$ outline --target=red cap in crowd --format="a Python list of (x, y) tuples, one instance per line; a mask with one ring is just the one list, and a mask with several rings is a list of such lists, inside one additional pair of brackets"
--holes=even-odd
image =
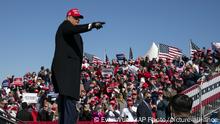
[(151, 78), (151, 80), (156, 80), (157, 79), (156, 76), (152, 75)]
[(85, 17), (82, 16), (77, 8), (72, 8), (74, 9), (71, 9), (68, 11), (66, 16), (70, 16), (82, 18), (83, 19)]
[(95, 105), (96, 103), (95, 99), (92, 99), (90, 103), (90, 104)]
[(99, 101), (99, 97), (97, 96), (95, 96), (94, 99), (95, 101)]
[(18, 111), (18, 107), (14, 106), (10, 109), (13, 111)]
[(179, 78), (176, 80), (182, 81), (184, 80), (180, 77), (181, 78)]
[(39, 93), (38, 89), (35, 89), (34, 91), (35, 93)]
[(115, 83), (112, 83), (108, 86), (114, 88), (115, 87)]
[(110, 103), (111, 105), (115, 105), (116, 103), (116, 101), (115, 100), (111, 100)]
[(95, 94), (99, 93), (99, 89), (95, 88), (94, 87), (93, 93)]
[(144, 88), (144, 89), (148, 87), (149, 86), (146, 82), (142, 84), (142, 88)]
[(167, 84), (171, 84), (171, 81), (167, 80), (166, 82)]
[(133, 98), (129, 97), (127, 99), (128, 102), (132, 101), (132, 99)]
[(132, 76), (131, 75), (130, 80), (134, 81), (132, 80), (135, 80), (134, 76)]
[(28, 80), (29, 85), (30, 84), (33, 84), (33, 80)]
[(159, 94), (163, 94), (163, 90), (159, 90), (158, 93)]
[(169, 77), (167, 75), (163, 78), (168, 79), (169, 79)]
[(107, 93), (109, 93), (113, 92), (113, 89), (111, 87), (107, 87)]
[(110, 97), (106, 94), (104, 94), (103, 97), (108, 99)]

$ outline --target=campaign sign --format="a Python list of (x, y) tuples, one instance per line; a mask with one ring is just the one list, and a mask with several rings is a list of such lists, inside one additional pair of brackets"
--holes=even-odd
[(37, 103), (38, 102), (38, 98), (37, 93), (23, 93), (23, 102), (32, 103)]
[(4, 80), (2, 83), (2, 87), (9, 87), (9, 80)]

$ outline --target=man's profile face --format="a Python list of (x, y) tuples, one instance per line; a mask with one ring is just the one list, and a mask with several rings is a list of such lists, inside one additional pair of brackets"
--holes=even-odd
[(69, 20), (72, 24), (73, 25), (75, 26), (79, 24), (80, 20), (80, 18), (78, 17), (69, 16), (68, 15), (67, 20)]

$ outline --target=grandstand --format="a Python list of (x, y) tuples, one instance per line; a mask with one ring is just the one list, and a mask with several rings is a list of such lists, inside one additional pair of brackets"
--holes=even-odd
[[(91, 55), (88, 59), (85, 55), (83, 61), (81, 79), (84, 85), (84, 89), (80, 94), (80, 100), (78, 103), (77, 107), (79, 111), (79, 123), (83, 123), (94, 122), (94, 119), (99, 122), (137, 122), (137, 118), (136, 116), (125, 111), (128, 106), (129, 102), (132, 102), (131, 107), (134, 112), (143, 99), (143, 93), (147, 91), (152, 95), (151, 107), (153, 108), (152, 114), (155, 121), (160, 118), (169, 119), (171, 114), (167, 111), (169, 100), (171, 97), (178, 93), (183, 93), (193, 98), (194, 102), (193, 103), (192, 116), (195, 122), (208, 121), (211, 114), (219, 110), (220, 106), (220, 80), (219, 65), (220, 59), (216, 50), (206, 49), (198, 49), (192, 53), (194, 54), (192, 58), (183, 57), (181, 53), (171, 59), (169, 56), (157, 59), (151, 58), (150, 60), (148, 56), (138, 58), (134, 60), (124, 58), (120, 60), (115, 59), (110, 62), (109, 60), (103, 61), (93, 61)], [(7, 77), (2, 83), (0, 104), (2, 106), (1, 119), (11, 121), (10, 123), (18, 122), (17, 114), (21, 109), (21, 103), (26, 101), (29, 105), (28, 111), (33, 115), (33, 120), (28, 123), (33, 124), (38, 122), (56, 124), (57, 123), (58, 117), (57, 99), (56, 98), (58, 94), (54, 93), (53, 87), (51, 81), (51, 73), (50, 69), (46, 69), (42, 66), (39, 72), (28, 72), (22, 77)], [(110, 118), (109, 115), (110, 111), (118, 111), (119, 117)], [(165, 103), (162, 109), (158, 107), (161, 100)], [(163, 52), (167, 50), (169, 55), (169, 46), (165, 46)], [(42, 110), (46, 111), (47, 117), (41, 113)], [(163, 95), (162, 99), (159, 99), (159, 95)], [(114, 106), (114, 108), (110, 108), (109, 106)], [(43, 107), (49, 107), (46, 109)]]

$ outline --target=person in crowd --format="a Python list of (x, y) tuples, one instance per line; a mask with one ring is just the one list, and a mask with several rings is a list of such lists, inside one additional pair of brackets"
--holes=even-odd
[(84, 105), (81, 109), (79, 115), (79, 120), (82, 121), (91, 121), (92, 119), (92, 115), (91, 111), (90, 106), (89, 104), (84, 104)]
[(195, 84), (200, 77), (200, 76), (191, 65), (187, 65), (185, 70), (183, 74), (183, 78), (184, 82), (187, 87), (188, 88)]
[(38, 78), (39, 77), (44, 80), (45, 80), (45, 67), (43, 66), (42, 65), (38, 74)]
[(3, 119), (1, 118), (3, 117), (8, 118), (8, 115), (6, 114), (5, 107), (7, 104), (7, 100), (6, 100), (2, 98), (0, 98), (0, 116), (1, 116), (0, 120), (0, 124), (7, 124), (7, 122)]
[(22, 109), (19, 111), (18, 112), (16, 118), (22, 121), (33, 121), (33, 118), (31, 114), (28, 110), (28, 106), (27, 102), (23, 102), (21, 105)]
[(137, 108), (137, 119), (139, 124), (150, 124), (154, 123), (151, 121), (153, 120), (152, 115), (151, 99), (151, 94), (149, 92), (145, 92), (144, 95), (144, 100), (141, 102)]
[(134, 103), (133, 103), (136, 108), (140, 103), (141, 101), (139, 98), (139, 94), (138, 96), (137, 90), (133, 90), (132, 93), (132, 99)]
[(29, 111), (30, 111), (33, 118), (34, 123), (35, 122), (39, 121), (37, 120), (38, 116), (38, 111), (35, 103), (33, 103), (29, 105)]
[(173, 120), (173, 124), (193, 124), (193, 123), (190, 117), (191, 113), (192, 106), (193, 102), (192, 98), (186, 95), (182, 94), (178, 94), (174, 96), (173, 96), (170, 102), (170, 106), (171, 114), (174, 119)]
[[(61, 23), (57, 31), (56, 36), (55, 52), (52, 64), (52, 82), (54, 86), (56, 94), (57, 93), (59, 93), (59, 106), (58, 106), (60, 114), (59, 121), (60, 124), (70, 124), (68, 123), (75, 124), (77, 121), (78, 117), (78, 113), (76, 109), (76, 103), (79, 99), (80, 89), (80, 82), (81, 69), (83, 57), (83, 42), (80, 33), (88, 32), (94, 28), (98, 29), (102, 28), (103, 22), (95, 22), (88, 24), (78, 24), (80, 23), (80, 19), (83, 19), (83, 16), (82, 16), (77, 8), (72, 8), (74, 9), (69, 10), (66, 15), (66, 20)], [(74, 111), (69, 111), (69, 110), (73, 110)]]
[(123, 94), (121, 93), (117, 96), (119, 96), (117, 100), (118, 106), (119, 106), (120, 114), (122, 112), (123, 108), (125, 108), (127, 105), (127, 103), (125, 99), (124, 98)]
[(137, 120), (137, 116), (136, 111), (137, 113), (137, 107), (134, 106), (133, 99), (132, 98), (128, 98), (127, 101), (127, 107), (123, 109), (122, 114), (121, 112), (121, 117), (124, 122), (136, 122)]
[(115, 100), (111, 100), (110, 103), (109, 108), (108, 106), (108, 110), (107, 110), (105, 115), (107, 116), (105, 117), (107, 122), (118, 122), (120, 119), (120, 112), (116, 107), (116, 101)]
[(56, 101), (54, 101), (51, 106), (51, 114), (50, 114), (52, 121), (58, 121), (58, 115), (59, 117), (58, 113), (59, 115), (58, 110), (58, 106)]
[(40, 121), (52, 121), (51, 109), (49, 105), (50, 104), (46, 102), (43, 104), (43, 108), (38, 112), (38, 116), (37, 120)]
[(166, 119), (167, 115), (166, 117), (166, 110), (168, 106), (168, 102), (165, 98), (164, 100), (163, 91), (161, 90), (159, 91), (158, 92), (158, 99), (156, 103), (157, 107), (156, 106), (157, 109), (156, 114), (156, 118), (161, 119)]
[(103, 108), (101, 104), (100, 104), (96, 106), (95, 109), (92, 114), (94, 115), (92, 115), (93, 117), (94, 120), (96, 117), (96, 119), (99, 118), (99, 120), (104, 120), (105, 116), (105, 113)]
[(164, 82), (164, 89), (163, 87), (164, 95), (164, 96), (169, 98), (177, 94), (177, 92), (173, 87), (171, 82), (168, 78), (166, 75), (163, 84)]
[(180, 93), (186, 89), (188, 88), (185, 86), (182, 78), (176, 77), (178, 78), (173, 79), (172, 83), (173, 81), (173, 85), (172, 88), (178, 93)]

